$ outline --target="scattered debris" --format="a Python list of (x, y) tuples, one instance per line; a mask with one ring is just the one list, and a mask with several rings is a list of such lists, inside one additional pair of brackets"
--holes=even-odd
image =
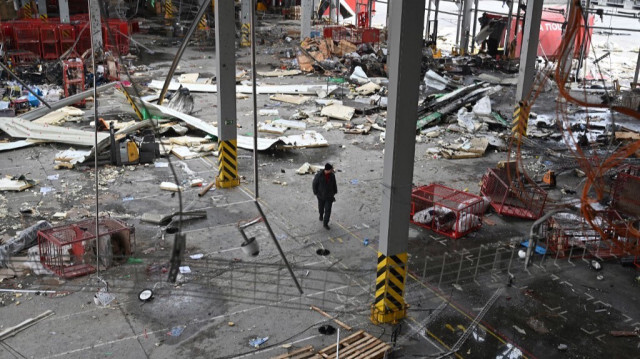
[(321, 112), (321, 116), (324, 116), (341, 120), (348, 121), (353, 117), (355, 113), (355, 109), (351, 107), (346, 106), (337, 104), (332, 104), (323, 108)]
[(258, 348), (263, 344), (269, 340), (269, 337), (258, 337), (253, 339), (252, 338), (249, 342), (249, 345), (255, 348)]
[(22, 191), (29, 188), (35, 186), (36, 182), (32, 180), (26, 179), (25, 176), (20, 176), (18, 177), (8, 177), (0, 178), (0, 191)]

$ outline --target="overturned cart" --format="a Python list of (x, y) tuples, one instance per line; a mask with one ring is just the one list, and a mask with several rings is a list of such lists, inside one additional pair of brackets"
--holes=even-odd
[(86, 275), (95, 272), (98, 264), (109, 268), (114, 262), (128, 258), (132, 252), (132, 245), (135, 246), (135, 232), (133, 228), (120, 221), (110, 218), (100, 218), (98, 222), (99, 237), (96, 242), (96, 219), (91, 219), (38, 231), (38, 242), (40, 254), (40, 260), (43, 266), (63, 278), (71, 278)]
[(510, 216), (527, 219), (538, 219), (543, 213), (547, 197), (547, 192), (535, 184), (525, 179), (522, 175), (517, 173), (514, 166), (507, 166), (502, 168), (489, 169), (483, 177), (481, 188), (481, 194), (491, 199), (491, 205), (496, 212), (502, 215)]

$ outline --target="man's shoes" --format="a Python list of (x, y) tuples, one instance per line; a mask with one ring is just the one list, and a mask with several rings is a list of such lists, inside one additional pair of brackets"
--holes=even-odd
[(323, 226), (326, 230), (330, 230), (330, 228), (328, 224), (324, 224)]
[(323, 221), (323, 217), (321, 214), (319, 217), (320, 222), (321, 221)]

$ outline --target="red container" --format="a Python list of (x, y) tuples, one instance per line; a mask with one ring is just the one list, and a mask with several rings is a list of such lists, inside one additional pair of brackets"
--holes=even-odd
[(61, 54), (65, 52), (75, 44), (76, 38), (76, 30), (73, 25), (65, 24), (57, 24), (57, 30), (59, 35), (60, 43), (60, 48)]
[(76, 47), (76, 52), (81, 55), (88, 50), (91, 49), (91, 36), (90, 27), (87, 22), (84, 22), (73, 25), (75, 26), (75, 30), (77, 42)]
[(41, 56), (40, 40), (40, 36), (39, 27), (25, 22), (17, 23), (13, 30), (13, 38), (15, 46), (17, 50), (27, 51), (32, 53), (37, 56)]
[(482, 220), (485, 207), (481, 197), (468, 193), (437, 184), (432, 184), (415, 188), (412, 192), (410, 218), (411, 222), (422, 227), (427, 228), (451, 238), (456, 239), (461, 237), (472, 231), (479, 229), (482, 225)]
[[(97, 263), (96, 256), (96, 223), (94, 218), (71, 224), (55, 227), (38, 232), (38, 242), (40, 253), (40, 260), (43, 266), (63, 278), (71, 278), (85, 275), (95, 272)], [(122, 222), (109, 218), (101, 218), (98, 223), (101, 264), (109, 267), (116, 256), (122, 258), (131, 254), (131, 243), (134, 243), (134, 233), (132, 229)]]
[(524, 179), (518, 184), (514, 168), (511, 173), (511, 183), (508, 175), (506, 168), (488, 169), (488, 171), (483, 177), (481, 189), (481, 195), (491, 198), (491, 205), (497, 213), (504, 215), (527, 219), (537, 219), (542, 215), (546, 201), (547, 196), (547, 192), (534, 184), (527, 183)]
[(57, 59), (61, 56), (60, 49), (60, 41), (59, 32), (56, 25), (50, 24), (40, 24), (41, 51), (42, 59), (49, 60)]

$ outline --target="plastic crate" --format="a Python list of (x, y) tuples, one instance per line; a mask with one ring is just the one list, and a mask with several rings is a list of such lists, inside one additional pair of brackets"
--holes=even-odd
[[(81, 55), (85, 52), (91, 49), (91, 34), (90, 27), (87, 22), (82, 22), (74, 25), (75, 29), (77, 43), (76, 46), (76, 50), (79, 55)], [(86, 29), (85, 27), (86, 24)]]
[(511, 182), (509, 182), (509, 174), (505, 168), (493, 169), (490, 168), (483, 177), (481, 189), (481, 194), (491, 199), (491, 205), (498, 214), (527, 219), (537, 219), (542, 215), (547, 197), (547, 192), (534, 184), (525, 183), (524, 179), (519, 184), (514, 169), (511, 174)]
[[(83, 221), (38, 231), (38, 242), (40, 253), (40, 260), (44, 267), (52, 271), (57, 275), (63, 278), (71, 278), (85, 275), (95, 272), (97, 265), (96, 251), (97, 245), (95, 229), (96, 225), (95, 218)], [(123, 222), (109, 218), (100, 218), (98, 223), (101, 266), (110, 267), (115, 259), (123, 259), (131, 255), (131, 245), (135, 240), (135, 232)]]
[(379, 42), (380, 38), (380, 30), (372, 28), (358, 28), (338, 26), (331, 26), (323, 28), (323, 34), (324, 38), (330, 38), (335, 41), (345, 40), (354, 44), (371, 43)]
[[(76, 60), (72, 59), (63, 61), (63, 85), (65, 97), (69, 97), (85, 90), (85, 85), (84, 64), (80, 59)], [(82, 107), (86, 104), (86, 100), (84, 99), (75, 104)]]
[(57, 27), (58, 34), (60, 41), (60, 48), (61, 54), (65, 52), (71, 48), (75, 44), (76, 38), (76, 31), (74, 25), (64, 24), (58, 24)]
[(410, 222), (422, 227), (427, 228), (451, 238), (457, 239), (467, 234), (472, 231), (479, 229), (482, 225), (482, 219), (485, 208), (482, 198), (478, 196), (437, 184), (430, 184), (430, 185), (418, 187), (412, 191), (411, 200)]
[(61, 55), (60, 50), (60, 35), (56, 25), (50, 24), (43, 24), (40, 26), (41, 50), (41, 55), (43, 59), (48, 60), (58, 59)]
[(22, 23), (17, 23), (13, 30), (13, 38), (16, 50), (28, 51), (38, 56), (41, 56), (40, 39), (40, 32), (38, 26), (27, 23), (21, 22)]

